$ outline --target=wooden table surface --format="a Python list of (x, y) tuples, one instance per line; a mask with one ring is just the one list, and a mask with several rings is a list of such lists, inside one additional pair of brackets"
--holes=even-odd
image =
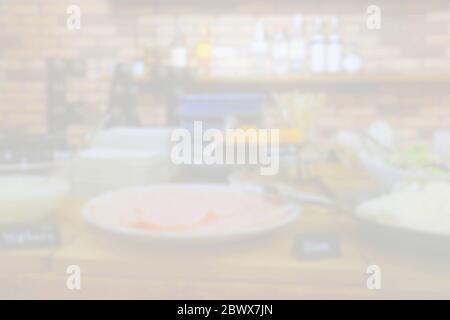
[[(166, 299), (307, 299), (324, 298), (328, 299), (439, 298), (450, 298), (450, 263), (428, 261), (421, 256), (407, 255), (394, 249), (384, 248), (366, 240), (359, 226), (350, 216), (315, 206), (304, 206), (301, 216), (295, 224), (267, 238), (254, 240), (244, 244), (214, 247), (190, 248), (163, 247), (146, 243), (127, 243), (90, 230), (82, 221), (79, 213), (81, 202), (74, 202), (62, 217), (63, 242), (58, 248), (0, 251), (0, 298), (75, 299), (107, 298)], [(293, 257), (293, 245), (295, 236), (315, 232), (335, 235), (339, 239), (341, 250), (340, 257), (304, 261)], [(373, 291), (366, 288), (366, 269), (371, 263), (380, 266), (382, 271), (382, 289)], [(79, 265), (82, 272), (82, 287), (80, 291), (66, 289), (66, 270), (69, 265)]]

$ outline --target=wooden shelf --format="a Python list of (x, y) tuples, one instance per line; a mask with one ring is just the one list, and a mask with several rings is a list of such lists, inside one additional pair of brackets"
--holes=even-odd
[(405, 74), (387, 75), (366, 75), (354, 74), (332, 75), (326, 75), (291, 76), (263, 76), (259, 77), (255, 76), (247, 77), (227, 77), (211, 77), (199, 78), (193, 81), (200, 84), (308, 84), (346, 84), (350, 85), (359, 84), (372, 84), (397, 83), (414, 84), (429, 83), (450, 82), (450, 75), (409, 75)]
[[(208, 89), (215, 89), (234, 88), (238, 89), (279, 88), (297, 88), (300, 86), (372, 86), (397, 85), (447, 85), (450, 81), (450, 74), (442, 74), (438, 75), (432, 74), (424, 75), (390, 74), (369, 75), (357, 74), (340, 74), (338, 75), (328, 74), (322, 75), (286, 76), (247, 76), (205, 77), (198, 77), (192, 76), (180, 81), (174, 81), (174, 83), (179, 83), (180, 86), (197, 90)], [(135, 81), (144, 88), (150, 85), (149, 79), (140, 79)], [(170, 79), (161, 81), (173, 82)]]

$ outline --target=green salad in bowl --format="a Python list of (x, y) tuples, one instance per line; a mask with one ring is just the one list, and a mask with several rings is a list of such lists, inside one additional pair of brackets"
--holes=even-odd
[(417, 173), (438, 177), (443, 176), (450, 175), (450, 150), (446, 152), (437, 152), (432, 146), (425, 144), (417, 144), (417, 145), (399, 148), (391, 153), (385, 154), (383, 158), (385, 159), (387, 164), (403, 170), (413, 171)]

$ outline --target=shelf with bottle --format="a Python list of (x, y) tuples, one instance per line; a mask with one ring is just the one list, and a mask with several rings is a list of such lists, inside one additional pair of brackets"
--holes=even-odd
[[(320, 17), (315, 19), (314, 35), (308, 34), (304, 16), (296, 15), (289, 19), (282, 20), (274, 24), (263, 18), (235, 27), (230, 21), (226, 26), (225, 30), (234, 30), (226, 34), (216, 31), (224, 26), (216, 26), (214, 22), (197, 22), (198, 26), (190, 26), (175, 22), (173, 34), (164, 32), (164, 39), (158, 39), (155, 43), (164, 44), (160, 51), (166, 52), (166, 56), (163, 60), (166, 66), (176, 72), (188, 72), (194, 76), (205, 77), (217, 77), (280, 76), (295, 76), (322, 73), (336, 73), (341, 72), (356, 73), (360, 71), (361, 63), (353, 64), (353, 68), (346, 69), (344, 62), (344, 53), (348, 54), (349, 50), (341, 41), (339, 34), (339, 19), (335, 17), (330, 19), (333, 33), (328, 37), (324, 31), (325, 20)], [(354, 58), (360, 59), (356, 52), (351, 52)]]
[[(235, 56), (231, 56), (213, 63), (215, 67), (210, 69), (210, 77), (217, 77), (231, 76), (236, 77), (256, 76), (279, 77), (283, 76), (292, 77), (309, 76), (319, 74), (359, 74), (362, 69), (362, 59), (358, 52), (357, 46), (341, 39), (340, 20), (338, 16), (331, 16), (330, 18), (316, 17), (311, 25), (311, 19), (306, 20), (302, 15), (298, 14), (281, 21), (276, 24), (268, 22), (262, 19), (254, 24), (254, 34), (245, 39), (240, 48), (234, 49)], [(211, 47), (213, 53), (215, 48)], [(211, 58), (215, 58), (214, 53)]]
[[(166, 80), (171, 81), (179, 75), (186, 82), (205, 85), (245, 85), (296, 85), (300, 84), (325, 85), (403, 83), (450, 82), (450, 75), (415, 74), (371, 72), (364, 68), (364, 62), (357, 42), (345, 36), (346, 22), (336, 15), (324, 17), (304, 17), (300, 13), (274, 23), (262, 16), (244, 24), (247, 32), (238, 32), (242, 27), (237, 28), (229, 21), (221, 20), (226, 26), (217, 26), (215, 21), (197, 22), (194, 27), (179, 23), (174, 23), (173, 33), (165, 33), (165, 38), (154, 43), (165, 44), (159, 49), (160, 59), (146, 59), (155, 63), (147, 68), (161, 70), (167, 77), (158, 77), (162, 81)], [(222, 31), (227, 30), (227, 35)]]

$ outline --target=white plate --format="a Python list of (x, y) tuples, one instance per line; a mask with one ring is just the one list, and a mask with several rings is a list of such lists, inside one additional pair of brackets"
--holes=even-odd
[[(285, 211), (281, 219), (272, 223), (250, 227), (236, 231), (227, 231), (211, 233), (197, 232), (186, 232), (182, 233), (162, 231), (139, 230), (134, 228), (123, 226), (116, 226), (104, 224), (93, 218), (90, 213), (90, 208), (94, 203), (112, 198), (115, 192), (102, 195), (93, 199), (87, 203), (82, 212), (84, 219), (91, 225), (101, 230), (115, 234), (129, 237), (166, 243), (187, 244), (209, 244), (226, 243), (255, 237), (271, 233), (293, 222), (299, 216), (300, 210), (298, 206), (290, 204), (280, 205), (280, 212)], [(146, 191), (157, 190), (160, 188), (172, 188), (175, 190), (186, 190), (205, 193), (212, 190), (230, 193), (246, 194), (241, 189), (232, 187), (227, 185), (199, 184), (180, 184), (178, 185), (164, 185), (144, 187), (122, 190), (123, 191)], [(262, 194), (257, 191), (252, 194), (258, 194)]]

